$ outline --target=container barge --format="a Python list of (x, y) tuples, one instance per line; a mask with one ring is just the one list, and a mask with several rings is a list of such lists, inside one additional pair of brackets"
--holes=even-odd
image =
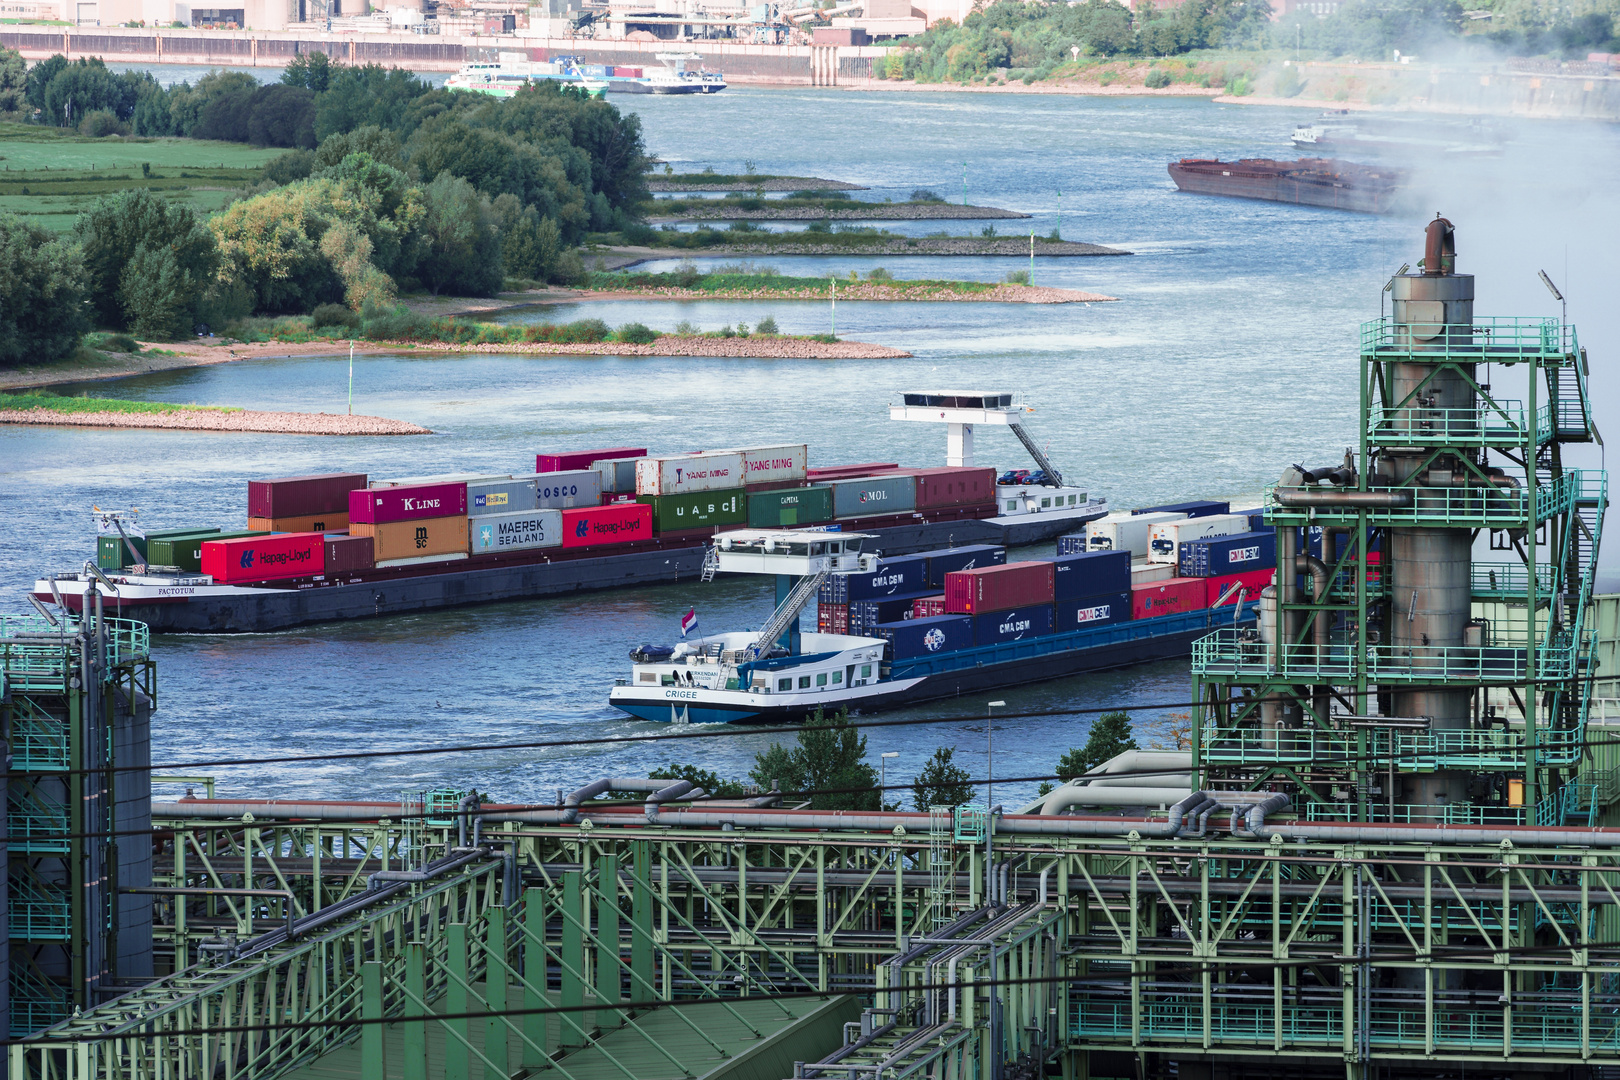
[(1250, 158), (1231, 163), (1213, 159), (1183, 159), (1168, 166), (1169, 174), (1181, 191), (1201, 194), (1266, 200), (1369, 213), (1392, 213), (1406, 177), (1403, 171), (1387, 167), (1374, 167), (1331, 158), (1306, 158), (1295, 161)]

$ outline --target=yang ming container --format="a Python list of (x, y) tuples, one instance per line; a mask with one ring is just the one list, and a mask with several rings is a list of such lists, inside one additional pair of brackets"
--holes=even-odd
[(623, 447), (608, 449), (544, 454), (537, 454), (536, 473), (564, 472), (590, 469), (595, 463), (609, 459), (633, 459), (647, 456), (646, 448), (634, 448)]
[(946, 615), (881, 624), (871, 628), (869, 636), (882, 638), (890, 642), (890, 659), (896, 661), (936, 655), (972, 647), (974, 643), (973, 618), (963, 615)]
[(806, 444), (789, 444), (780, 446), (735, 448), (731, 451), (742, 455), (742, 478), (745, 485), (751, 486), (804, 481), (806, 477), (807, 449)]
[(357, 524), (376, 524), (467, 515), (467, 484), (451, 484), (378, 488), (351, 492), (349, 507), (351, 533)]
[(919, 553), (929, 559), (928, 584), (933, 589), (943, 589), (947, 573), (1006, 564), (1006, 549), (997, 545), (969, 545), (957, 548)]
[(668, 495), (738, 488), (742, 486), (743, 455), (735, 450), (687, 455), (643, 458), (636, 464), (636, 495)]
[(367, 474), (352, 474), (336, 473), (250, 481), (248, 487), (248, 513), (249, 517), (270, 518), (292, 517), (348, 512), (349, 491), (367, 488)]
[(637, 502), (616, 504), (597, 508), (563, 510), (563, 548), (623, 544), (651, 539), (651, 508), (645, 504)]
[(1098, 551), (1058, 557), (1052, 561), (1054, 569), (1054, 599), (1061, 600), (1115, 593), (1127, 593), (1131, 587), (1131, 561), (1129, 551)]
[(600, 473), (594, 470), (577, 470), (541, 475), (535, 478), (536, 488), (537, 508), (566, 509), (600, 505), (602, 491)]
[(1156, 512), (1170, 512), (1182, 514), (1189, 518), (1193, 518), (1228, 514), (1230, 503), (1221, 501), (1197, 500), (1184, 502), (1145, 507), (1132, 511), (1136, 516)]
[(538, 509), (526, 511), (482, 515), (468, 518), (469, 551), (473, 555), (494, 554), (507, 551), (524, 550), (561, 546), (563, 523), (561, 509)]
[(984, 613), (973, 616), (975, 646), (987, 646), (1049, 635), (1053, 632), (1053, 608), (1049, 603)]
[(534, 510), (538, 509), (536, 478), (529, 477), (469, 483), (467, 489), (467, 511), (470, 516), (476, 516)]
[(1276, 566), (1275, 531), (1265, 530), (1244, 532), (1235, 535), (1182, 542), (1180, 547), (1179, 560), (1180, 575), (1186, 577), (1208, 577), (1246, 572)]
[(213, 577), (216, 584), (240, 584), (323, 574), (325, 565), (325, 534), (308, 533), (211, 540), (202, 545), (201, 571)]
[(790, 528), (798, 526), (824, 523), (832, 520), (832, 489), (823, 486), (785, 488), (769, 491), (750, 491), (747, 495), (747, 525), (757, 528)]
[(833, 489), (834, 515), (838, 519), (906, 513), (915, 510), (915, 477), (908, 475), (882, 476), (830, 481), (827, 485)]
[(351, 535), (370, 536), (374, 541), (374, 557), (378, 566), (394, 565), (429, 559), (439, 560), (466, 556), (468, 549), (467, 519), (465, 514), (426, 519), (374, 523), (359, 523), (351, 526)]
[(1041, 604), (1050, 605), (1053, 599), (1054, 571), (1052, 562), (1032, 561), (951, 573), (946, 576), (945, 589), (949, 610), (954, 613), (977, 614)]
[(1059, 599), (1054, 606), (1054, 633), (1065, 633), (1093, 628), (1131, 620), (1131, 592), (1123, 591), (1118, 593), (1072, 599)]
[(638, 502), (652, 507), (652, 529), (660, 533), (715, 526), (743, 524), (746, 520), (746, 495), (740, 488), (732, 491), (704, 492), (657, 496), (638, 496)]

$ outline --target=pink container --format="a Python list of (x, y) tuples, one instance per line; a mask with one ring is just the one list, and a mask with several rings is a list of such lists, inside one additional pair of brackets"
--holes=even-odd
[(436, 484), (351, 491), (349, 497), (349, 519), (351, 524), (377, 524), (463, 515), (467, 514), (467, 489), (465, 483), (455, 484)]
[(204, 542), (201, 548), (201, 571), (213, 577), (216, 584), (236, 584), (279, 579), (311, 576), (325, 572), (326, 534), (313, 533), (292, 533)]
[(1054, 567), (1050, 561), (1021, 562), (948, 573), (945, 578), (945, 593), (948, 613), (977, 614), (1052, 603), (1054, 594)]
[(590, 468), (593, 462), (600, 460), (643, 457), (649, 452), (644, 448), (617, 448), (554, 454), (537, 454), (536, 473), (559, 472)]
[(650, 539), (652, 535), (652, 507), (643, 503), (619, 503), (604, 507), (569, 509), (563, 511), (563, 548), (573, 548), (628, 543)]
[(1183, 577), (1154, 582), (1131, 590), (1132, 619), (1144, 619), (1185, 613), (1205, 609), (1207, 605), (1208, 578)]

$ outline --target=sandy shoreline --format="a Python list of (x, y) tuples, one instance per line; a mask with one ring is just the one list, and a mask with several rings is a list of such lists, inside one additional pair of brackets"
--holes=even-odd
[[(980, 302), (1048, 304), (1114, 302), (1120, 298), (1078, 290), (1003, 283), (983, 292), (962, 292), (946, 288), (928, 292), (907, 293), (892, 285), (864, 280), (857, 282), (838, 282), (837, 299), (841, 301)], [(573, 302), (639, 299), (648, 300), (829, 300), (826, 292), (808, 289), (778, 290), (774, 289), (705, 291), (672, 287), (642, 290), (605, 290), (561, 298)]]
[(25, 410), (0, 409), (0, 424), (83, 427), (339, 436), (388, 436), (433, 434), (430, 429), (406, 422), (373, 416), (318, 413), (275, 412), (243, 410), (188, 409), (162, 413), (87, 412), (63, 412), (37, 408)]

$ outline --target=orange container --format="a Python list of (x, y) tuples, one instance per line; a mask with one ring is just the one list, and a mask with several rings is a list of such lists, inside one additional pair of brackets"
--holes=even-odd
[(335, 532), (347, 530), (349, 521), (347, 510), (337, 512), (299, 516), (265, 517), (250, 517), (248, 526), (250, 530), (270, 532)]
[(378, 565), (399, 560), (468, 553), (469, 538), (466, 515), (383, 523), (355, 523), (350, 526), (350, 536), (370, 536), (374, 542), (374, 559)]

